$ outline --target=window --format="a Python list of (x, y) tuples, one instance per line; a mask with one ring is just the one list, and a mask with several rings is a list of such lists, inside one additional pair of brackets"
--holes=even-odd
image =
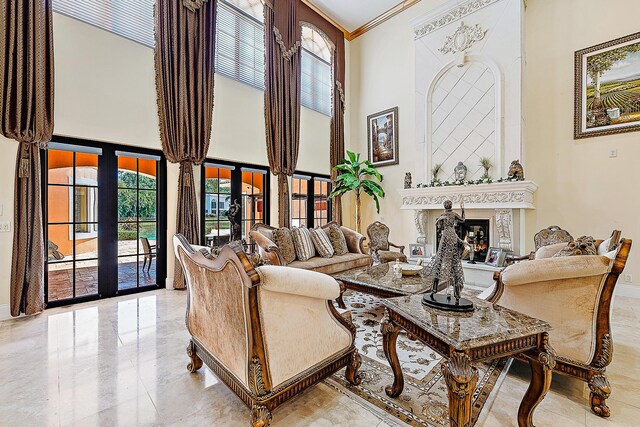
[(150, 47), (154, 47), (154, 0), (112, 0), (108, 1), (102, 0), (53, 0), (52, 6), (54, 11), (124, 37)]
[(331, 202), (328, 198), (331, 188), (330, 180), (328, 176), (309, 174), (293, 174), (292, 181), (291, 221), (291, 225), (295, 227), (316, 227), (326, 225), (331, 219)]
[(331, 65), (332, 61), (332, 51), (322, 34), (315, 30), (307, 26), (302, 26), (301, 89), (301, 105), (302, 105), (326, 115), (331, 115), (332, 73)]
[[(257, 222), (268, 222), (269, 180), (267, 167), (241, 164), (231, 162), (213, 161), (204, 163), (203, 168), (202, 192), (204, 211), (202, 215), (202, 244), (215, 247), (222, 246), (232, 240), (241, 240), (245, 245), (245, 250), (252, 252), (256, 249), (248, 234)], [(239, 207), (239, 211), (235, 216), (237, 227), (235, 231), (228, 217), (228, 211), (234, 206)]]
[(230, 78), (255, 87), (264, 90), (264, 53), (265, 47), (263, 17), (263, 6), (261, 0), (219, 0), (217, 20), (216, 57), (215, 72)]

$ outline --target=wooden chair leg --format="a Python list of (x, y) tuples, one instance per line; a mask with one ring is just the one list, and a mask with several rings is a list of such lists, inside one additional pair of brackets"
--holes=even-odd
[(272, 415), (269, 409), (265, 405), (254, 404), (251, 410), (251, 427), (268, 427), (270, 424), (272, 419)]
[(593, 412), (600, 417), (610, 417), (610, 410), (606, 403), (606, 399), (610, 397), (611, 392), (610, 385), (607, 378), (604, 374), (598, 374), (591, 377), (588, 383), (590, 390), (590, 404)]
[(191, 361), (187, 366), (187, 368), (190, 373), (194, 373), (203, 366), (203, 362), (197, 354), (196, 351), (196, 347), (192, 340), (187, 347), (187, 355), (190, 357)]

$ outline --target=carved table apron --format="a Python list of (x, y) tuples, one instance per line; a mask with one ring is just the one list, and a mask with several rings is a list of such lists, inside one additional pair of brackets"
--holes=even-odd
[[(497, 306), (495, 312), (509, 316), (509, 322), (502, 322), (503, 317), (490, 326), (495, 335), (486, 335), (476, 340), (459, 341), (464, 332), (465, 321), (452, 322), (456, 325), (450, 332), (452, 337), (448, 337), (442, 330), (450, 328), (452, 323), (442, 322), (442, 319), (462, 318), (469, 322), (477, 321), (473, 316), (487, 315), (486, 311), (468, 316), (418, 306), (421, 296), (411, 296), (384, 300), (385, 314), (381, 322), (381, 331), (383, 335), (383, 349), (394, 374), (394, 383), (384, 389), (389, 397), (397, 397), (403, 392), (404, 380), (396, 349), (396, 342), (399, 331), (405, 330), (408, 334), (442, 355), (448, 361), (442, 365), (442, 371), (448, 388), (449, 402), (450, 425), (457, 427), (471, 426), (472, 414), (472, 398), (478, 378), (478, 371), (472, 364), (509, 356), (516, 356), (529, 362), (532, 373), (530, 384), (524, 396), (518, 411), (518, 426), (523, 427), (533, 427), (533, 411), (543, 399), (551, 385), (552, 371), (555, 364), (555, 354), (548, 341), (549, 324)], [(432, 327), (425, 327), (425, 318), (429, 318), (438, 326)], [(476, 306), (483, 305), (491, 307), (490, 303), (474, 299)], [(516, 322), (521, 318), (526, 324), (519, 328)], [(405, 302), (411, 306), (406, 310), (402, 308)]]

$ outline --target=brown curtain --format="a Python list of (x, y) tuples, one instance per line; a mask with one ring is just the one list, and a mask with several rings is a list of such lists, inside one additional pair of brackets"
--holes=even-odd
[(298, 16), (299, 0), (273, 0), (265, 2), (265, 116), (268, 159), (272, 173), (278, 177), (279, 196), (278, 221), (281, 227), (290, 227), (290, 202), (288, 178), (295, 172), (298, 155), (300, 134), (300, 38), (301, 34)]
[[(158, 0), (155, 9), (155, 36), (156, 40), (155, 55), (156, 85), (161, 140), (164, 153), (170, 162), (180, 163), (176, 232), (184, 235), (190, 243), (199, 244), (200, 239), (198, 213), (193, 171), (193, 166), (201, 164), (206, 157), (210, 140), (214, 97), (214, 58), (215, 46), (216, 0)], [(184, 277), (177, 261), (174, 273), (174, 288), (181, 289), (185, 288)]]
[(14, 139), (20, 143), (16, 165), (14, 221), (14, 237), (11, 274), (10, 307), (12, 316), (38, 313), (44, 309), (44, 253), (40, 177), (40, 148), (44, 148), (51, 139), (53, 131), (54, 70), (53, 53), (52, 13), (50, 0), (5, 0), (0, 7), (0, 132), (6, 137)]
[[(333, 60), (333, 76), (335, 81), (333, 89), (331, 126), (330, 135), (330, 159), (331, 177), (334, 182), (337, 177), (337, 173), (332, 169), (344, 159), (345, 150), (344, 141), (344, 121), (345, 99), (344, 91), (345, 77), (345, 52), (344, 33), (312, 9), (307, 5), (303, 3), (300, 7), (299, 15), (300, 21), (311, 24), (324, 34), (335, 45)], [(341, 198), (337, 197), (332, 200), (332, 219), (342, 224), (342, 209)]]

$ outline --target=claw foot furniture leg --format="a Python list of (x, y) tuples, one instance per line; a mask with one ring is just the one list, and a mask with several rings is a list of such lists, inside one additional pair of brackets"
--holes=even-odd
[(381, 322), (381, 330), (383, 337), (383, 349), (386, 357), (392, 369), (394, 376), (394, 381), (392, 385), (385, 388), (386, 394), (391, 397), (397, 397), (402, 393), (404, 386), (404, 379), (397, 353), (396, 344), (400, 328), (393, 324), (389, 317), (389, 312), (385, 309), (385, 314)]
[(592, 409), (595, 414), (601, 417), (610, 417), (610, 409), (606, 404), (606, 400), (610, 395), (611, 391), (609, 382), (605, 375), (601, 374), (598, 374), (591, 377), (588, 383), (590, 390), (590, 404)]
[(202, 367), (203, 362), (200, 358), (196, 353), (196, 347), (193, 341), (191, 341), (187, 347), (187, 355), (190, 357), (191, 361), (187, 366), (187, 368), (190, 373), (194, 373)]
[(533, 420), (533, 414), (535, 409), (544, 398), (550, 387), (552, 379), (552, 373), (556, 363), (555, 359), (556, 355), (555, 352), (548, 343), (548, 333), (543, 333), (540, 339), (541, 344), (535, 353), (528, 358), (531, 369), (531, 378), (529, 386), (524, 396), (518, 411), (518, 423), (519, 427), (534, 427)]
[(358, 385), (361, 383), (362, 379), (357, 370), (361, 367), (362, 360), (357, 349), (352, 353), (351, 363), (347, 365), (345, 375), (347, 380), (353, 385)]
[(251, 427), (268, 427), (270, 424), (272, 419), (272, 415), (269, 409), (265, 406), (257, 404), (252, 407), (251, 414)]
[(467, 354), (460, 352), (454, 352), (446, 363), (442, 366), (442, 370), (448, 390), (450, 426), (465, 427), (471, 426), (472, 408), (472, 398), (478, 379), (478, 372), (476, 368), (471, 365), (471, 360)]

